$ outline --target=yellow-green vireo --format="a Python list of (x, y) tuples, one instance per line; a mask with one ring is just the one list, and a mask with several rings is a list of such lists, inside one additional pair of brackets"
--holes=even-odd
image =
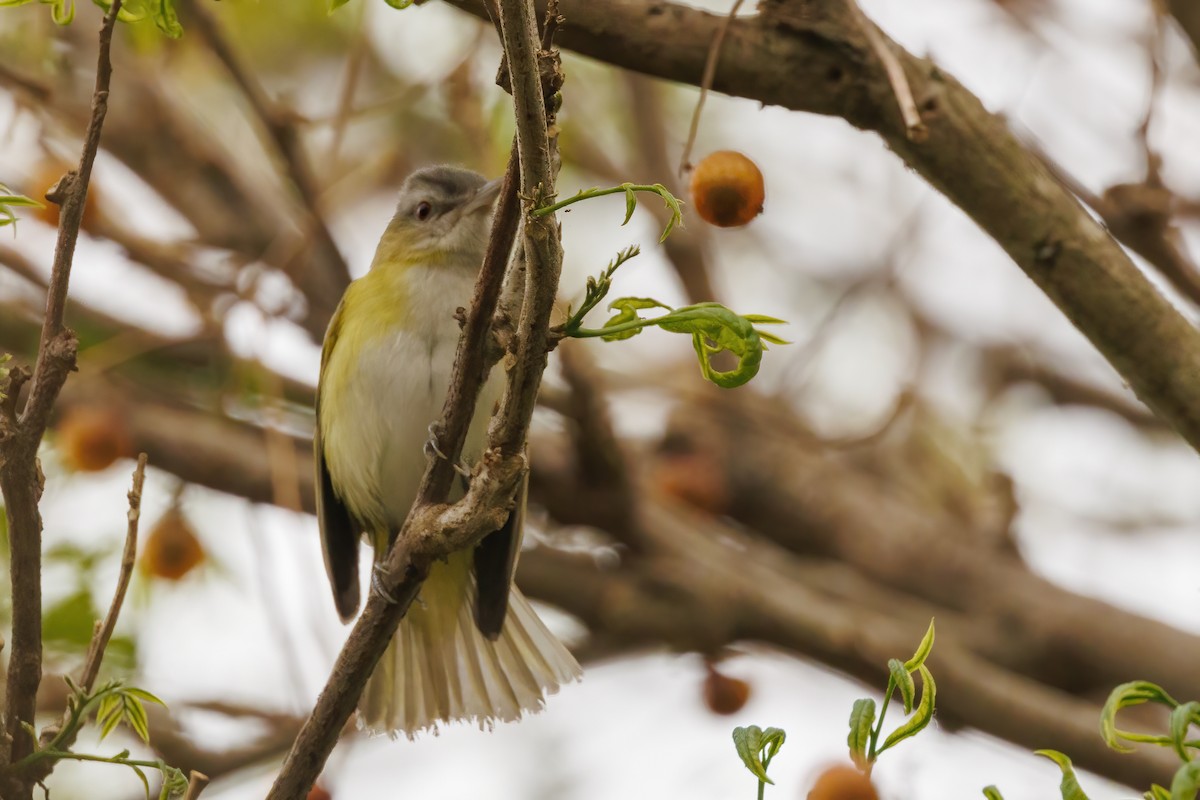
[[(371, 543), (378, 564), (406, 518), (426, 465), (425, 449), (431, 423), (440, 417), (460, 334), (454, 311), (468, 305), (486, 246), (498, 185), (469, 170), (443, 166), (417, 170), (401, 186), (397, 209), (380, 242), (369, 273), (348, 286), (325, 335), (318, 390), (315, 452), (318, 492), (317, 508), (325, 560), (338, 611), (345, 622), (357, 611), (360, 595), (358, 568), (360, 535)], [(581, 675), (577, 662), (538, 617), (511, 579), (521, 541), (522, 500), (503, 529), (490, 534), (473, 552), (458, 552), (434, 566), (371, 678), (359, 704), (360, 723), (371, 732), (414, 734), (443, 722), (474, 719), (484, 726), (542, 708), (545, 695)], [(482, 451), (488, 421), (503, 390), (503, 375), (496, 371), (482, 388), (463, 451), (464, 460), (476, 460)]]

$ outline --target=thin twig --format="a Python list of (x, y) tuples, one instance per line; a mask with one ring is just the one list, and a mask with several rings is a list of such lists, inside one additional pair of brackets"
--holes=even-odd
[(679, 176), (684, 176), (691, 169), (690, 158), (692, 148), (696, 137), (703, 108), (714, 78), (719, 55), (729, 28), (744, 0), (735, 0), (727, 16), (722, 21), (715, 34), (709, 49), (700, 86), (700, 93), (690, 123), (688, 136), (680, 159)]
[(136, 562), (137, 546), (142, 497), (148, 455), (143, 452), (138, 456), (128, 497), (127, 530), (118, 579), (113, 598), (104, 620), (92, 638), (78, 684), (85, 694), (90, 692), (98, 674), (101, 662), (119, 616)]
[(350, 52), (347, 58), (345, 75), (339, 94), (338, 103), (331, 122), (331, 142), (326, 156), (329, 168), (336, 168), (346, 127), (353, 112), (353, 101), (362, 71), (362, 67), (370, 46), (367, 38), (366, 15), (366, 4), (359, 4), (357, 8), (357, 21)]
[(865, 16), (858, 4), (857, 0), (846, 0), (847, 4), (865, 35), (872, 49), (880, 60), (897, 101), (905, 125), (907, 138), (913, 142), (922, 143), (928, 136), (928, 130), (921, 118), (910, 86), (898, 58), (892, 51), (874, 23)]
[[(30, 753), (33, 745), (23, 726), (33, 724), (36, 696), (42, 670), (41, 603), (41, 544), (42, 522), (38, 506), (43, 486), (36, 454), (52, 408), (75, 362), (77, 339), (63, 324), (71, 268), (92, 169), (106, 112), (112, 69), (110, 54), (113, 29), (122, 0), (114, 0), (100, 28), (98, 63), (91, 113), (78, 168), (63, 177), (49, 199), (62, 205), (59, 230), (39, 348), (29, 396), (20, 419), (0, 418), (0, 489), (4, 497), (10, 543), (10, 568), (12, 599), (12, 650), (7, 681), (6, 731), (11, 742), (8, 764)], [(28, 781), (0, 792), (6, 797), (24, 798), (33, 791)]]
[(202, 792), (207, 786), (210, 780), (208, 776), (195, 770), (191, 770), (189, 777), (189, 782), (182, 800), (197, 800)]
[[(136, 561), (138, 536), (143, 488), (148, 457), (144, 452), (139, 454), (133, 474), (131, 489), (128, 494), (127, 530), (117, 582), (112, 601), (103, 621), (97, 621), (77, 684), (82, 694), (89, 694), (93, 688), (106, 650), (113, 633), (121, 611)], [(71, 714), (69, 709), (63, 713), (57, 726), (49, 726), (43, 729), (40, 739), (43, 747), (49, 745), (70, 722)], [(42, 769), (33, 776), (39, 781), (44, 781), (57, 763), (57, 759), (47, 759), (41, 762)], [(69, 734), (60, 738), (55, 744), (55, 749), (67, 751), (74, 742), (75, 734)]]

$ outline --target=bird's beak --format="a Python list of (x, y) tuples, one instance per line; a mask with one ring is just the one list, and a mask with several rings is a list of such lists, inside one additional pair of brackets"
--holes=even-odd
[(498, 195), (504, 178), (497, 178), (485, 184), (477, 190), (476, 194), (467, 202), (464, 208), (464, 213), (469, 214), (490, 209)]

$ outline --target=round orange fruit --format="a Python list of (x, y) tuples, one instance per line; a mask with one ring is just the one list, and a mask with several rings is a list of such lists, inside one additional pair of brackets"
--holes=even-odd
[(878, 800), (878, 795), (869, 778), (857, 769), (848, 765), (834, 765), (829, 767), (820, 774), (808, 795), (808, 800)]
[(708, 672), (703, 689), (705, 703), (712, 712), (722, 715), (731, 715), (741, 710), (745, 705), (751, 693), (751, 688), (749, 683), (743, 680), (725, 675), (717, 670), (715, 666), (708, 664)]
[(116, 409), (109, 407), (79, 405), (66, 411), (57, 426), (59, 448), (66, 466), (75, 471), (94, 472), (104, 470), (120, 458), (132, 456), (132, 447), (123, 417)]
[(205, 551), (194, 531), (178, 507), (172, 507), (157, 522), (148, 537), (140, 559), (140, 568), (144, 574), (177, 582), (205, 560)]
[(690, 188), (693, 203), (700, 217), (711, 224), (721, 227), (734, 227), (747, 224), (762, 212), (765, 195), (763, 175), (754, 162), (739, 152), (726, 150), (713, 152), (695, 166), (691, 179)]

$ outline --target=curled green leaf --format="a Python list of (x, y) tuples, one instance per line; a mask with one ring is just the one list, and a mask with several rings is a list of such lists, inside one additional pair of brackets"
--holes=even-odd
[(918, 670), (922, 678), (922, 689), (919, 702), (911, 716), (888, 736), (878, 753), (881, 753), (903, 740), (914, 736), (926, 727), (932, 719), (935, 707), (936, 695), (936, 686), (932, 675), (926, 666), (920, 665)]
[(989, 785), (982, 790), (984, 795), (987, 800), (1003, 800), (1003, 797), (997, 787), (993, 785)]
[(847, 739), (851, 759), (859, 769), (865, 769), (869, 760), (868, 751), (871, 731), (875, 720), (876, 708), (875, 700), (868, 698), (862, 698), (854, 702), (849, 721), (850, 730)]
[(1116, 714), (1124, 708), (1149, 702), (1163, 704), (1173, 709), (1180, 705), (1158, 685), (1147, 681), (1132, 681), (1115, 687), (1110, 694), (1102, 710), (1100, 723), (1102, 737), (1109, 747), (1120, 752), (1131, 752), (1133, 748), (1127, 747), (1121, 740), (1171, 744), (1170, 737), (1150, 737), (1121, 730), (1116, 727)]
[(1170, 790), (1170, 800), (1194, 800), (1200, 792), (1200, 761), (1191, 761), (1181, 766), (1174, 775)]
[(1035, 751), (1035, 755), (1040, 755), (1053, 761), (1059, 766), (1063, 776), (1060, 785), (1061, 800), (1090, 800), (1083, 791), (1074, 772), (1072, 763), (1069, 757), (1059, 751), (1045, 749)]
[(905, 664), (905, 668), (911, 672), (915, 670), (925, 662), (931, 652), (935, 638), (935, 620), (931, 618), (930, 623), (915, 653)]
[(905, 664), (897, 659), (889, 659), (888, 666), (890, 676), (889, 680), (900, 692), (904, 707), (904, 714), (911, 714), (915, 697), (915, 682)]
[(1171, 800), (1171, 794), (1167, 789), (1157, 784), (1152, 784), (1150, 790), (1144, 793), (1143, 796), (1144, 800)]
[[(683, 307), (658, 320), (657, 324), (665, 330), (692, 334), (695, 351), (705, 378), (723, 388), (734, 388), (745, 384), (756, 375), (760, 367), (764, 346), (758, 331), (749, 320), (736, 314), (718, 303), (709, 302)], [(713, 365), (713, 356), (726, 350), (738, 358), (737, 367), (726, 371), (717, 370)]]
[(413, 0), (385, 0), (386, 3), (393, 8), (402, 10), (407, 8), (413, 4)]
[[(38, 0), (41, 4), (50, 6), (51, 16), (54, 23), (61, 26), (69, 25), (73, 21), (75, 12), (74, 0)], [(25, 5), (34, 0), (0, 0), (0, 7)]]
[(1190, 701), (1175, 708), (1171, 713), (1169, 723), (1170, 740), (1181, 760), (1186, 761), (1191, 760), (1191, 755), (1188, 751), (1188, 733), (1192, 724), (1200, 724), (1200, 702)]
[(771, 727), (763, 729), (755, 725), (734, 728), (732, 736), (737, 752), (747, 769), (761, 781), (773, 785), (773, 781), (767, 775), (766, 769), (774, 755), (778, 752), (785, 740), (786, 734), (782, 729)]
[(630, 185), (626, 184), (625, 187), (626, 209), (626, 214), (621, 226), (626, 225), (631, 219), (636, 209), (637, 203), (636, 194)]
[(601, 337), (606, 341), (613, 341), (631, 338), (641, 332), (646, 326), (630, 327), (629, 324), (640, 320), (638, 311), (647, 309), (658, 308), (670, 310), (669, 306), (651, 298), (624, 297), (613, 301), (609, 305), (609, 309), (619, 312), (608, 319), (601, 330), (605, 330), (624, 326), (617, 330)]

